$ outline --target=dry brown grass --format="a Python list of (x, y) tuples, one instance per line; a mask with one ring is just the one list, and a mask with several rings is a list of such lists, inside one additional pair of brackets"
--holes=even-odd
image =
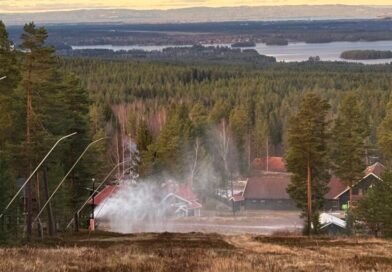
[(216, 234), (205, 234), (199, 233), (177, 234), (170, 233), (154, 234), (122, 235), (106, 233), (96, 233), (92, 235), (82, 234), (65, 236), (60, 239), (32, 243), (22, 246), (9, 246), (0, 248), (0, 271), (168, 271), (172, 272), (183, 271), (320, 271), (392, 271), (392, 241), (369, 238), (331, 238), (327, 237), (309, 238), (298, 236), (258, 236), (246, 235), (224, 236)]

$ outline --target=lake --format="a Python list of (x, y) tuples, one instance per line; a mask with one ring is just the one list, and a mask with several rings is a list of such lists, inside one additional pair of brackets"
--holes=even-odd
[[(276, 45), (268, 46), (262, 43), (258, 43), (253, 49), (257, 50), (261, 54), (275, 57), (279, 61), (289, 62), (302, 61), (306, 61), (311, 56), (319, 56), (324, 61), (340, 61), (355, 62), (367, 64), (383, 64), (392, 62), (392, 59), (364, 60), (344, 60), (340, 58), (340, 54), (344, 51), (351, 50), (392, 50), (392, 41), (381, 41), (369, 42), (361, 41), (359, 42), (337, 42), (310, 44), (301, 42), (299, 43), (290, 43), (286, 46), (278, 46)], [(73, 49), (110, 49), (115, 51), (124, 50), (131, 50), (138, 49), (147, 51), (162, 50), (169, 47), (189, 47), (192, 45), (174, 46), (176, 45), (154, 46), (144, 46), (140, 45), (126, 46), (102, 45), (94, 45), (90, 46), (72, 46)], [(230, 46), (230, 44), (213, 44), (213, 46)]]

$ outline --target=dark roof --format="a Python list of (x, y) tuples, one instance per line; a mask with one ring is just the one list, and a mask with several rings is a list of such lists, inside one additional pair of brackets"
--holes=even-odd
[(252, 169), (254, 170), (258, 170), (267, 171), (267, 161), (268, 163), (268, 171), (275, 172), (287, 172), (284, 161), (282, 157), (268, 157), (264, 157), (262, 158), (257, 158), (253, 160), (252, 165)]
[[(326, 198), (329, 199), (335, 199), (339, 197), (341, 195), (349, 190), (348, 186), (344, 185), (342, 181), (335, 177), (333, 177), (329, 184), (330, 190), (331, 191), (326, 194)], [(381, 176), (385, 169), (384, 165), (378, 162), (374, 163), (374, 164), (367, 167), (364, 172), (364, 177), (355, 184), (355, 185), (359, 184), (365, 180), (370, 175), (375, 175), (377, 179), (382, 177)], [(355, 197), (357, 196), (353, 196), (353, 200)], [(361, 196), (358, 197), (361, 198)]]
[[(287, 188), (291, 181), (291, 174), (277, 171), (273, 172), (258, 171), (253, 173), (253, 175), (249, 178), (243, 195), (245, 199), (288, 199), (290, 198), (286, 191)], [(336, 176), (332, 176), (328, 184), (329, 190), (325, 197), (327, 199), (334, 199), (346, 191), (348, 187)], [(360, 183), (368, 174), (373, 174), (379, 177), (385, 169), (385, 166), (378, 162), (366, 168), (364, 178), (359, 181)], [(276, 159), (270, 160), (275, 162), (272, 169), (283, 169), (278, 167), (282, 165), (283, 159), (279, 157), (270, 157), (270, 159), (274, 158)], [(254, 160), (252, 164), (253, 167), (263, 167), (262, 159), (259, 158)]]
[(291, 183), (291, 174), (287, 173), (265, 172), (260, 175), (256, 175), (249, 178), (244, 192), (244, 198), (247, 199), (291, 199), (286, 191), (287, 186)]

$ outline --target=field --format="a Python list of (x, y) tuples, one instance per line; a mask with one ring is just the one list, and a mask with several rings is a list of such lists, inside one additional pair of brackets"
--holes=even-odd
[(230, 235), (194, 233), (152, 233), (123, 235), (110, 233), (97, 232), (95, 233), (82, 233), (64, 236), (56, 239), (43, 242), (33, 242), (23, 246), (9, 246), (0, 248), (0, 271), (168, 271), (172, 272), (181, 271), (333, 271), (392, 271), (392, 241), (370, 238), (334, 238), (326, 237), (308, 238), (299, 236), (281, 235), (264, 236), (256, 235)]

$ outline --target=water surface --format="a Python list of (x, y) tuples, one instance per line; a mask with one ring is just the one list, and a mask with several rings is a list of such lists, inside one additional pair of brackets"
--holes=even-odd
[[(383, 64), (392, 62), (392, 59), (362, 60), (345, 60), (340, 58), (340, 54), (344, 51), (351, 50), (379, 50), (383, 51), (388, 50), (392, 50), (392, 41), (380, 41), (370, 42), (361, 41), (357, 42), (338, 42), (324, 43), (310, 44), (302, 42), (298, 43), (290, 43), (286, 46), (279, 46), (275, 45), (269, 46), (263, 43), (259, 43), (253, 48), (261, 54), (275, 57), (279, 61), (287, 62), (304, 61), (308, 60), (312, 56), (319, 56), (324, 61), (340, 61), (355, 62), (367, 64)], [(183, 46), (173, 45), (154, 46), (148, 45), (116, 46), (112, 45), (92, 45), (90, 46), (72, 46), (73, 49), (110, 49), (115, 51), (124, 50), (136, 50), (134, 49), (149, 51), (161, 51), (165, 48), (172, 47), (189, 47), (192, 45), (181, 45)], [(230, 44), (213, 44), (213, 46), (230, 46)]]

